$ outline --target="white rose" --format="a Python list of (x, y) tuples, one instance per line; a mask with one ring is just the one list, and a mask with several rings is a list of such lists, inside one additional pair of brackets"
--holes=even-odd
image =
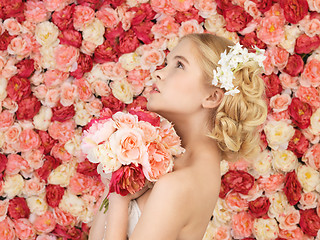
[(77, 129), (76, 130), (74, 136), (69, 140), (65, 143), (64, 147), (67, 151), (69, 153), (72, 155), (77, 157), (77, 158), (81, 157), (81, 151), (80, 147), (81, 141), (81, 134), (82, 136), (81, 129), (79, 128)]
[(278, 221), (281, 214), (286, 214), (290, 211), (292, 206), (290, 205), (286, 196), (284, 193), (285, 192), (276, 192), (268, 196), (271, 204), (270, 205), (268, 212), (268, 216), (271, 218), (276, 218)]
[(103, 44), (104, 40), (104, 37), (103, 37), (105, 30), (105, 28), (103, 24), (99, 19), (95, 18), (93, 22), (87, 26), (86, 26), (82, 32), (83, 39), (87, 41), (91, 42), (97, 45), (99, 45)]
[(310, 124), (309, 129), (312, 134), (316, 135), (320, 135), (320, 108), (318, 108), (312, 115), (310, 119)]
[(26, 198), (27, 204), (30, 209), (30, 212), (35, 214), (40, 215), (44, 214), (47, 210), (48, 209), (48, 205), (45, 198), (45, 193), (38, 196), (33, 196)]
[(48, 21), (45, 21), (38, 24), (37, 25), (35, 31), (35, 37), (38, 42), (39, 43), (43, 46), (49, 46), (55, 44), (56, 44), (57, 41), (59, 44), (59, 40), (58, 37), (60, 33), (60, 31), (58, 27), (54, 24), (53, 23)]
[(283, 121), (269, 121), (264, 127), (264, 129), (266, 136), (268, 144), (273, 150), (276, 150), (287, 149), (289, 141), (291, 139), (295, 132), (295, 130), (292, 125), (290, 125), (287, 123)]
[(206, 19), (213, 15), (216, 15), (217, 13), (216, 9), (217, 5), (218, 4), (214, 1), (199, 0), (194, 2), (194, 7), (199, 10), (198, 15)]
[(231, 221), (231, 217), (232, 215), (230, 211), (229, 211), (224, 199), (218, 198), (214, 211), (213, 210), (214, 221), (216, 221), (222, 224), (227, 224)]
[(272, 157), (270, 151), (266, 150), (262, 151), (257, 158), (253, 160), (252, 165), (252, 170), (250, 170), (250, 174), (252, 174), (256, 179), (260, 177), (260, 176), (267, 177), (273, 172), (271, 167)]
[(48, 178), (48, 183), (51, 184), (59, 185), (63, 187), (67, 187), (69, 185), (70, 179), (73, 175), (75, 172), (75, 167), (73, 163), (71, 162), (67, 162), (69, 163), (64, 163), (60, 165), (55, 169), (51, 172)]
[(169, 51), (173, 51), (171, 50), (176, 46), (177, 46), (179, 39), (179, 37), (178, 36), (174, 36), (170, 38), (167, 40), (167, 47)]
[(296, 40), (303, 32), (300, 30), (297, 24), (293, 24), (291, 25), (285, 25), (284, 28), (285, 39), (280, 42), (279, 45), (286, 50), (291, 54), (295, 53), (294, 52), (294, 51)]
[(254, 237), (258, 240), (272, 240), (276, 239), (279, 233), (279, 228), (276, 220), (272, 218), (272, 219), (255, 218), (254, 220), (253, 229), (252, 228)]
[(56, 63), (54, 53), (54, 48), (52, 46), (46, 47), (44, 46), (39, 48), (41, 56), (40, 63), (40, 64), (42, 68), (51, 69), (55, 69), (56, 67)]
[(272, 151), (273, 157), (272, 165), (275, 170), (279, 170), (285, 172), (289, 172), (295, 169), (296, 169), (297, 165), (298, 165), (298, 161), (297, 157), (292, 151), (288, 150), (275, 150), (277, 151)]
[(222, 176), (229, 171), (229, 165), (228, 161), (224, 160), (223, 159), (220, 163), (220, 170), (221, 176)]
[(51, 108), (49, 107), (41, 106), (40, 110), (37, 115), (35, 115), (33, 119), (33, 123), (36, 129), (40, 130), (45, 131), (47, 130), (51, 122), (52, 112)]
[(90, 84), (97, 80), (107, 81), (108, 79), (108, 78), (103, 72), (100, 64), (95, 64), (90, 72), (86, 73), (85, 79), (86, 77), (86, 79)]
[(128, 71), (131, 71), (138, 66), (139, 66), (140, 62), (140, 57), (136, 52), (132, 52), (130, 53), (126, 53), (120, 56), (118, 62), (120, 62), (120, 63), (122, 67), (123, 68)]
[(24, 186), (24, 181), (23, 177), (19, 174), (14, 174), (16, 175), (10, 175), (12, 176), (7, 175), (4, 180), (3, 190), (9, 199), (11, 199), (20, 194), (21, 194)]
[(85, 204), (83, 200), (70, 192), (71, 191), (65, 191), (64, 195), (59, 204), (59, 208), (62, 210), (67, 212), (77, 217), (81, 215), (81, 214), (85, 209)]
[(125, 79), (121, 79), (123, 80), (113, 81), (110, 85), (110, 87), (112, 90), (113, 95), (118, 99), (126, 104), (129, 104), (133, 102), (133, 91), (131, 85)]
[(316, 170), (309, 166), (301, 164), (298, 168), (297, 171), (297, 176), (300, 183), (303, 188), (304, 192), (308, 192), (316, 190), (316, 188), (320, 183), (320, 173)]
[(4, 78), (2, 77), (0, 77), (0, 101), (2, 101), (7, 97), (7, 93), (6, 89), (8, 81)]
[(80, 109), (76, 111), (74, 118), (76, 124), (81, 126), (85, 126), (92, 118), (92, 115), (85, 109)]
[(219, 14), (215, 14), (205, 19), (204, 26), (205, 27), (207, 31), (214, 33), (221, 29), (225, 26), (226, 22), (223, 16)]

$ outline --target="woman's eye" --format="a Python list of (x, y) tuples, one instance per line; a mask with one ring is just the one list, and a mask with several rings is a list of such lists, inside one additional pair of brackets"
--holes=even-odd
[(180, 65), (182, 68), (183, 69), (184, 69), (184, 65), (179, 61), (178, 61), (176, 66), (177, 66), (178, 69)]

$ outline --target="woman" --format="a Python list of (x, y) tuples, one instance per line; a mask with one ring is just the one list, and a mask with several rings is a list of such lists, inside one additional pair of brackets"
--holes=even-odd
[[(234, 160), (239, 156), (251, 158), (259, 151), (259, 135), (257, 127), (265, 121), (267, 113), (267, 106), (262, 98), (264, 93), (264, 84), (259, 75), (261, 69), (256, 62), (252, 61), (240, 65), (233, 73), (235, 78), (232, 83), (240, 92), (233, 95), (226, 94), (226, 89), (212, 84), (213, 72), (219, 66), (218, 62), (222, 52), (230, 50), (229, 46), (234, 45), (231, 41), (208, 33), (184, 35), (179, 42), (166, 58), (166, 66), (160, 70), (155, 71), (156, 85), (148, 100), (148, 109), (158, 113), (173, 123), (176, 131), (182, 140), (182, 146), (187, 150), (184, 154), (175, 159), (173, 172), (167, 174), (161, 177), (151, 189), (145, 187), (136, 194), (123, 197), (113, 192), (109, 198), (109, 208), (106, 215), (99, 211), (94, 219), (88, 240), (118, 240), (127, 239), (127, 232), (130, 240), (202, 240), (219, 195), (220, 185), (220, 163), (221, 159)], [(138, 224), (133, 223), (136, 216)], [(106, 189), (103, 198), (108, 193)]]

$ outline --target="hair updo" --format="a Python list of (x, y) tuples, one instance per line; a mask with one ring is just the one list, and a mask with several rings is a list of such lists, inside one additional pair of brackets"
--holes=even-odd
[[(261, 77), (262, 69), (256, 61), (249, 61), (238, 68), (234, 73), (235, 78), (233, 81), (234, 87), (238, 86), (240, 93), (236, 93), (234, 96), (228, 95), (224, 95), (222, 101), (218, 107), (214, 109), (208, 120), (207, 125), (211, 131), (206, 135), (215, 140), (222, 151), (222, 157), (226, 160), (236, 160), (243, 157), (251, 161), (260, 151), (260, 138), (259, 127), (265, 122), (267, 115), (267, 106), (264, 99), (265, 89), (265, 84)], [(234, 46), (233, 42), (225, 38), (208, 33), (191, 33), (180, 38), (179, 41), (186, 38), (192, 40), (196, 47), (197, 60), (203, 71), (203, 76), (204, 82), (207, 86), (212, 88), (213, 70), (217, 68), (221, 53), (225, 51), (229, 52), (229, 46)]]

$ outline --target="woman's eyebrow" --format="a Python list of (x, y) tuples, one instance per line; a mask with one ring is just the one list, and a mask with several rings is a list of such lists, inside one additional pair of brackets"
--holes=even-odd
[[(176, 59), (181, 59), (190, 65), (190, 64), (186, 58), (182, 56), (178, 55), (177, 55), (173, 58)], [(167, 61), (167, 57), (165, 57), (164, 61), (166, 62)]]

